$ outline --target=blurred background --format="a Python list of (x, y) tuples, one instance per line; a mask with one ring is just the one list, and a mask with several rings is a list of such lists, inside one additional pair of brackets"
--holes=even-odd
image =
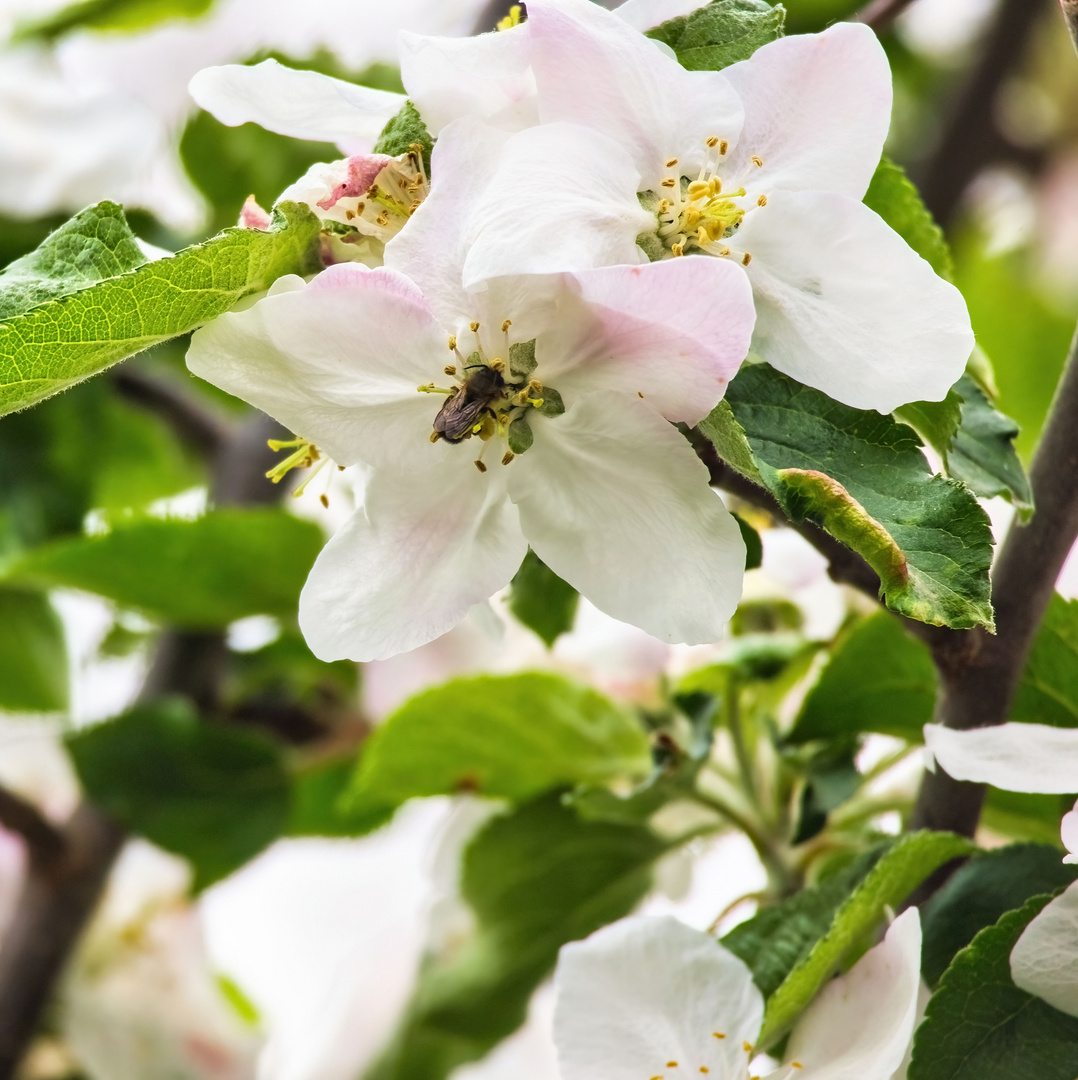
[[(353, 1080), (374, 1060), (408, 1001), (424, 951), (450, 948), (470, 917), (459, 899), (459, 852), (491, 812), (479, 800), (438, 798), (411, 803), (385, 828), (361, 839), (329, 838), (318, 794), (341, 782), (365, 734), (412, 694), (458, 673), (553, 668), (580, 677), (619, 700), (646, 708), (671, 680), (729, 655), (729, 646), (675, 650), (580, 604), (574, 626), (550, 648), (495, 604), (424, 650), (364, 668), (315, 661), (286, 614), (234, 620), (224, 636), (172, 631), (120, 601), (58, 587), (47, 610), (31, 612), (36, 635), (9, 630), (25, 596), (0, 586), (0, 780), (59, 823), (80, 799), (62, 736), (126, 709), (172, 649), (199, 656), (212, 684), (193, 688), (236, 727), (260, 731), (309, 782), (276, 843), (254, 840), (211, 870), (138, 840), (127, 847), (57, 1005), (24, 1066), (24, 1080), (184, 1079)], [(456, 36), (490, 28), (504, 10), (486, 0), (96, 0), (0, 0), (0, 267), (25, 254), (71, 214), (102, 198), (120, 201), (141, 238), (172, 251), (233, 225), (248, 194), (267, 206), (312, 163), (338, 158), (335, 147), (282, 138), (250, 125), (230, 130), (193, 105), (185, 86), (200, 67), (269, 57), (379, 87), (401, 90), (394, 47), (399, 29)], [(896, 79), (890, 154), (911, 174), (952, 243), (955, 280), (966, 297), (979, 343), (992, 361), (1001, 409), (1020, 423), (1019, 453), (1029, 461), (1078, 315), (1078, 65), (1054, 0), (916, 0), (882, 33)], [(182, 342), (172, 342), (24, 413), (0, 420), (0, 560), (139, 517), (197, 516), (210, 500), (226, 502), (235, 480), (220, 452), (221, 432), (262, 442), (267, 435), (243, 405), (188, 375)], [(745, 835), (731, 832), (663, 862), (645, 910), (674, 912), (696, 926), (729, 925), (752, 911), (752, 895), (769, 886), (767, 873)], [(763, 565), (750, 574), (742, 633), (756, 628), (751, 612), (787, 612), (806, 640), (829, 641), (861, 601), (828, 580), (824, 561), (790, 532), (765, 531)], [(526, 1027), (483, 1062), (456, 1070), (454, 1080), (554, 1080), (549, 989), (538, 991)], [(352, 509), (351, 478), (346, 472), (289, 504), (295, 514), (328, 531)], [(28, 863), (20, 840), (0, 828), (0, 938), (11, 919)], [(787, 0), (787, 32), (814, 32), (859, 10), (849, 0)], [(183, 562), (159, 569), (165, 588), (184, 589)], [(891, 780), (908, 800), (917, 769)], [(881, 760), (893, 747), (875, 742), (861, 752)], [(882, 800), (878, 828), (899, 828)]]

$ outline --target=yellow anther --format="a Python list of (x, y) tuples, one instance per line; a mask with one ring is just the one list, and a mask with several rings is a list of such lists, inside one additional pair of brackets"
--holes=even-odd
[(348, 209), (345, 213), (346, 219), (350, 221), (356, 216), (353, 210)]
[(531, 379), (527, 385), (528, 391), (532, 393), (541, 393), (544, 387), (541, 381), (537, 379)]
[(693, 200), (705, 197), (711, 194), (711, 189), (709, 184), (705, 181), (693, 181), (688, 185), (687, 192), (689, 199)]
[(725, 1033), (713, 1032), (713, 1037), (721, 1040), (726, 1038)]
[(766, 206), (767, 202), (767, 195), (760, 195), (757, 201), (757, 205), (761, 207)]
[(512, 325), (511, 320), (507, 319), (502, 323), (501, 328), (503, 332), (507, 332), (510, 326)]
[[(321, 452), (307, 440), (301, 437), (290, 440), (268, 440), (267, 444), (272, 450), (277, 451), (295, 448), (289, 456), (265, 473), (266, 477), (271, 479), (274, 484), (279, 483), (293, 468), (309, 468), (321, 459)], [(303, 489), (302, 485), (295, 494), (301, 494)]]
[(324, 493), (320, 496), (319, 500), (325, 509), (329, 509), (329, 503), (328, 496)]
[(752, 155), (750, 159), (753, 164), (758, 167), (762, 167), (764, 163), (762, 158), (757, 155)]
[(499, 31), (503, 31), (516, 26), (520, 24), (521, 18), (521, 5), (512, 5), (507, 15), (498, 21), (495, 28)]
[(677, 181), (674, 177), (668, 177), (661, 180), (661, 186), (668, 188), (672, 188), (676, 186)]
[(544, 403), (544, 399), (542, 398), (531, 399), (530, 403), (533, 407), (537, 408), (541, 408)]
[(721, 179), (717, 176), (711, 178), (708, 183), (709, 189), (711, 195), (716, 195), (720, 193), (722, 188)]
[(502, 458), (501, 463), (503, 466), (507, 466), (513, 460), (515, 456), (512, 451), (507, 451)]
[(456, 367), (452, 365), (447, 365), (442, 369), (446, 375), (452, 376), (456, 375), (457, 371)]
[(473, 434), (477, 434), (481, 432), (484, 426), (482, 422), (481, 422), (474, 425), (471, 430)]
[(719, 140), (717, 136), (711, 136), (706, 139), (706, 145), (710, 148), (715, 148), (719, 144)]
[(487, 469), (486, 465), (480, 460), (476, 459), (474, 463), (477, 468), (481, 473), (486, 473)]
[(710, 1073), (708, 1067), (704, 1066), (700, 1066), (699, 1071), (704, 1074)]
[(706, 227), (704, 226), (699, 226), (697, 233), (697, 240), (701, 245), (710, 241), (711, 238)]
[(457, 340), (455, 336), (450, 336), (448, 340), (448, 347), (450, 351), (455, 351), (457, 347)]
[(357, 204), (356, 211), (357, 214), (362, 215), (365, 210), (365, 202), (361, 202)]
[(480, 326), (479, 321), (473, 321), (469, 324), (470, 326), (470, 330), (474, 333), (478, 331)]
[(676, 258), (684, 255), (684, 243), (676, 243), (671, 246), (671, 252)]
[(660, 214), (667, 212), (671, 207), (670, 201), (665, 199), (661, 199), (659, 203), (658, 210)]
[(667, 1068), (675, 1068), (679, 1065), (677, 1061), (669, 1061), (665, 1064)]
[(746, 252), (743, 256), (741, 261), (744, 266), (748, 266), (752, 258), (751, 254)]
[(799, 1069), (803, 1069), (803, 1065), (796, 1061), (790, 1063), (793, 1068)]
[(747, 1053), (751, 1053), (754, 1047), (747, 1041), (743, 1041), (743, 1051)]
[(728, 143), (725, 139), (719, 143), (719, 154), (724, 156), (727, 152), (728, 148)]
[(441, 433), (434, 431), (432, 431), (429, 437), (431, 443), (435, 443), (441, 439), (442, 437)]
[(678, 163), (678, 158), (673, 158), (668, 160), (665, 164), (665, 168), (671, 168), (675, 167)]
[(726, 257), (730, 255), (730, 248), (723, 246), (718, 249), (718, 254), (723, 257)]
[(384, 227), (388, 225), (389, 219), (387, 212), (383, 210), (376, 218), (376, 223), (379, 225)]
[(495, 357), (489, 364), (490, 368), (498, 372), (504, 371), (505, 367), (505, 363), (501, 358)]

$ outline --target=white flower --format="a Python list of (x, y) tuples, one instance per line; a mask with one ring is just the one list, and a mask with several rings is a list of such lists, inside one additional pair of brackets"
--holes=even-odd
[[(744, 268), (752, 283), (757, 312), (753, 350), (787, 374), (855, 407), (889, 410), (911, 399), (941, 399), (961, 373), (974, 341), (963, 299), (861, 201), (879, 159), (890, 118), (891, 88), (888, 62), (872, 31), (861, 25), (839, 23), (823, 33), (780, 39), (720, 73), (687, 71), (640, 33), (589, 0), (534, 0), (529, 9), (531, 63), (541, 121), (573, 120), (619, 144), (641, 173), (641, 199), (653, 209), (649, 254), (656, 258), (696, 252), (725, 258)], [(596, 213), (596, 204), (624, 199), (568, 154), (557, 156), (561, 172), (547, 168), (548, 190), (531, 193), (533, 227), (551, 238), (543, 247), (522, 249), (510, 243), (470, 270), (469, 283), (506, 272), (576, 270), (601, 264), (600, 252), (610, 246), (610, 209)], [(623, 225), (621, 240), (636, 240)]]
[[(969, 731), (955, 731), (937, 724), (926, 725), (924, 731), (929, 768), (938, 763), (955, 779), (990, 784), (1004, 790), (1048, 794), (1070, 794), (1078, 787), (1078, 730), (1013, 722)], [(1078, 882), (1048, 904), (1026, 927), (1010, 955), (1011, 974), (1016, 985), (1071, 1016), (1078, 1016)], [(1073, 810), (1062, 816), (1061, 839), (1068, 852), (1064, 863), (1078, 863), (1078, 801)]]
[[(707, 483), (707, 471), (669, 421), (696, 423), (715, 406), (746, 350), (753, 320), (747, 281), (720, 260), (616, 267), (559, 276), (504, 279), (473, 295), (459, 287), (469, 239), (470, 171), (435, 148), (435, 168), (443, 178), (404, 231), (387, 248), (388, 267), (333, 266), (306, 285), (298, 278), (284, 278), (251, 309), (226, 315), (197, 332), (188, 356), (190, 370), (265, 409), (341, 465), (363, 462), (373, 468), (362, 509), (334, 536), (317, 561), (300, 600), (300, 622), (316, 655), (369, 660), (394, 655), (439, 636), (510, 580), (530, 544), (548, 565), (606, 612), (666, 640), (698, 642), (717, 639), (740, 594), (745, 552), (738, 528)], [(476, 139), (503, 135), (477, 124)]]
[[(690, 928), (672, 918), (635, 917), (607, 926), (586, 940), (563, 947), (555, 976), (556, 998), (554, 1029), (562, 1080), (675, 1080), (706, 1075), (709, 1080), (747, 1080), (763, 1015), (763, 999), (744, 963), (705, 933)], [(920, 918), (913, 908), (894, 921), (886, 936), (847, 973), (826, 986), (801, 1017), (788, 1042), (785, 1067), (769, 1075), (774, 1078), (888, 1080), (902, 1062), (916, 1020), (921, 944)]]

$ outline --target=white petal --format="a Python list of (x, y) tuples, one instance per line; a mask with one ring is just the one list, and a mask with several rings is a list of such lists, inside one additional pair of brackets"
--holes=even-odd
[(299, 621), (308, 645), (319, 659), (379, 660), (416, 648), (450, 630), (474, 606), (507, 584), (525, 557), (527, 546), (520, 532), (517, 510), (505, 497), (503, 480), (496, 468), (483, 475), (471, 465), (467, 451), (454, 447), (458, 454), (425, 472), (403, 474), (388, 470), (375, 471), (368, 484), (363, 508), (332, 538), (317, 559), (300, 597)]
[(955, 779), (990, 784), (1003, 790), (1047, 794), (1072, 794), (1078, 786), (1078, 729), (1065, 729), (1036, 724), (1012, 722), (960, 732), (937, 724), (924, 725), (925, 746), (941, 767)]
[(698, 0), (626, 0), (612, 12), (634, 29), (644, 32), (672, 19), (687, 15), (707, 4)]
[(1067, 1015), (1078, 1017), (1078, 882), (1048, 904), (1026, 927), (1011, 953), (1010, 968), (1013, 981), (1019, 988), (1040, 998)]
[(510, 496), (518, 505), (525, 535), (540, 558), (604, 612), (668, 642), (704, 643), (717, 640), (735, 609), (741, 592), (745, 553), (739, 529), (709, 485), (707, 471), (683, 437), (656, 412), (633, 394), (589, 395), (570, 403), (565, 415), (551, 419), (537, 418), (532, 424), (535, 445), (508, 467)]
[(901, 1064), (913, 1033), (917, 1012), (920, 977), (922, 934), (917, 910), (911, 907), (893, 922), (882, 942), (867, 952), (848, 973), (830, 982), (803, 1013), (791, 1036), (785, 1056), (787, 1061), (801, 1064), (795, 1075), (803, 1080), (888, 1080)]
[(635, 917), (611, 924), (583, 941), (562, 947), (555, 976), (554, 1034), (562, 1080), (639, 1080), (671, 1074), (676, 1061), (677, 1075), (699, 1076), (706, 1069), (714, 1080), (742, 1080), (747, 1074), (748, 1057), (742, 1043), (755, 1041), (762, 1019), (763, 1001), (745, 964), (709, 936), (670, 917)]
[(227, 65), (203, 69), (194, 76), (189, 85), (190, 94), (201, 107), (230, 127), (252, 122), (279, 134), (302, 139), (334, 142), (346, 154), (367, 152), (389, 119), (399, 111), (405, 100), (403, 95), (356, 85), (311, 71), (291, 69), (271, 59), (252, 66)]
[(722, 73), (688, 70), (655, 47), (655, 43), (610, 12), (589, 0), (533, 0), (528, 9), (533, 45), (532, 57), (542, 121), (567, 120), (587, 125), (615, 139), (631, 153), (641, 173), (643, 188), (658, 190), (667, 160), (678, 157), (681, 171), (690, 176), (698, 169), (705, 156), (705, 140), (711, 135), (735, 144), (741, 127), (742, 105)]
[[(481, 191), (476, 177), (470, 178), (475, 192), (469, 208), (471, 244), (463, 268), (464, 287), (471, 289), (487, 278), (521, 274), (538, 274), (648, 261), (635, 239), (642, 232), (656, 227), (656, 219), (639, 204), (640, 174), (629, 154), (612, 139), (576, 123), (556, 122), (530, 128), (507, 139), (494, 162), (482, 176), (488, 181)], [(474, 139), (473, 124), (452, 124), (440, 141), (442, 168), (449, 152), (442, 150), (442, 143)], [(441, 175), (431, 198), (436, 198)]]
[(450, 448), (428, 442), (434, 418), (444, 399), (439, 395), (418, 393), (416, 387), (437, 379), (447, 350), (445, 338), (415, 285), (385, 267), (374, 270), (351, 264), (329, 268), (305, 286), (298, 278), (287, 279), (289, 290), (279, 288), (247, 310), (225, 314), (196, 332), (187, 355), (188, 368), (195, 374), (262, 409), (297, 434), (310, 439), (337, 463), (399, 464), (422, 468), (442, 459)]
[(718, 258), (672, 259), (642, 266), (616, 266), (565, 276), (572, 289), (558, 304), (559, 319), (554, 329), (537, 340), (538, 374), (566, 396), (614, 389), (636, 394), (670, 421), (696, 424), (716, 405), (747, 354), (755, 318), (750, 285), (740, 268)]
[(507, 130), (520, 130), (538, 122), (534, 79), (530, 67), (530, 32), (528, 23), (507, 30), (463, 38), (430, 37), (403, 30), (400, 36), (400, 60), (402, 80), (431, 133), (438, 137), (445, 126), (457, 119), (467, 116), (483, 118)]
[(886, 412), (914, 400), (941, 400), (962, 372), (975, 343), (965, 302), (956, 288), (940, 278), (875, 212), (847, 197), (825, 192), (780, 192), (763, 207), (751, 210), (729, 244), (752, 256), (748, 268), (758, 314), (752, 349), (776, 368), (850, 406)]
[[(743, 179), (754, 194), (779, 190), (828, 190), (861, 200), (879, 162), (891, 119), (892, 85), (888, 59), (875, 33), (865, 25), (841, 22), (820, 33), (785, 37), (760, 47), (749, 59), (730, 66), (723, 73), (741, 96), (745, 111), (744, 128), (726, 166), (731, 180)], [(749, 162), (753, 154), (764, 162), (761, 168)]]
[(1078, 863), (1078, 801), (1071, 811), (1064, 815), (1061, 824), (1061, 839), (1069, 854), (1064, 859), (1064, 863)]

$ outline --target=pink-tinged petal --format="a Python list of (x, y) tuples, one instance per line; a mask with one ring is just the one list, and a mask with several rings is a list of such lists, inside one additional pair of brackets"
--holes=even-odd
[(955, 779), (990, 784), (1003, 790), (1047, 794), (1069, 794), (1078, 786), (1078, 729), (1066, 729), (1037, 724), (1010, 722), (1004, 724), (960, 732), (937, 724), (924, 725), (925, 747), (933, 760)]
[(279, 134), (302, 139), (333, 142), (347, 154), (368, 152), (388, 120), (399, 111), (405, 100), (403, 95), (356, 85), (311, 71), (291, 69), (273, 60), (267, 60), (253, 66), (227, 65), (203, 69), (192, 78), (188, 89), (197, 103), (223, 123), (233, 127), (250, 121)]
[(737, 233), (726, 243), (752, 257), (746, 269), (752, 282), (757, 318), (752, 350), (779, 370), (851, 406), (887, 412), (912, 400), (941, 400), (963, 372), (974, 343), (967, 307), (957, 288), (941, 279), (877, 214), (853, 199), (827, 192), (780, 192), (769, 199), (767, 206), (749, 211)]
[[(728, 158), (724, 175), (745, 183), (753, 194), (778, 190), (828, 190), (861, 200), (879, 162), (891, 120), (892, 87), (889, 63), (876, 34), (865, 25), (841, 22), (820, 33), (785, 37), (760, 47), (751, 58), (726, 68), (724, 74), (743, 100), (745, 115), (740, 139)], [(751, 162), (752, 155), (764, 162), (760, 167)]]
[(497, 466), (483, 474), (473, 467), (468, 449), (452, 447), (458, 453), (425, 471), (404, 473), (380, 469), (369, 479), (363, 508), (329, 541), (316, 562), (300, 597), (299, 622), (308, 644), (319, 659), (379, 660), (416, 648), (450, 630), (473, 607), (507, 584), (526, 555), (527, 546), (521, 534), (516, 508), (505, 498), (504, 479)]
[(707, 934), (669, 917), (635, 917), (613, 923), (586, 939), (562, 947), (555, 975), (554, 1037), (562, 1080), (643, 1080), (658, 1076), (698, 1076), (707, 1073), (719, 1080), (748, 1076), (748, 1055), (743, 1046), (755, 1042), (762, 1021), (763, 1000), (746, 965)]
[[(656, 218), (642, 208), (637, 197), (641, 177), (629, 154), (614, 141), (588, 127), (556, 121), (516, 133), (505, 141), (482, 190), (472, 177), (473, 191), (468, 226), (471, 241), (463, 267), (463, 285), (470, 290), (489, 278), (525, 274), (541, 274), (594, 267), (646, 262), (646, 257), (635, 241), (640, 232), (656, 227)], [(474, 139), (474, 123), (463, 122), (447, 128), (439, 144)]]
[[(920, 979), (922, 934), (917, 908), (910, 908), (892, 923), (883, 941), (867, 952), (849, 972), (829, 983), (803, 1013), (793, 1031), (784, 1057), (788, 1063), (798, 1062), (797, 1076), (806, 1080), (889, 1080), (901, 1064), (913, 1034), (917, 1014)], [(771, 1075), (774, 1080), (790, 1075), (785, 1068)]]
[(384, 169), (394, 162), (395, 158), (382, 154), (352, 156), (344, 160), (345, 175), (317, 205), (324, 210), (329, 210), (343, 198), (359, 197), (365, 194)]
[(254, 195), (250, 195), (245, 201), (241, 211), (238, 223), (240, 227), (265, 231), (271, 229), (272, 219), (270, 213), (260, 206)]
[(695, 425), (715, 407), (748, 352), (755, 319), (751, 288), (741, 268), (717, 258), (702, 257), (672, 259), (641, 266), (615, 266), (564, 276), (569, 292), (559, 303), (559, 321), (537, 340), (538, 373), (569, 400), (585, 394), (612, 390), (633, 393), (668, 420)]
[(289, 291), (276, 291), (247, 310), (224, 315), (196, 332), (186, 359), (192, 372), (267, 412), (297, 434), (309, 439), (339, 464), (366, 463), (423, 468), (442, 459), (447, 447), (428, 441), (443, 396), (418, 393), (416, 387), (438, 379), (447, 352), (445, 338), (415, 286), (396, 272), (349, 264), (329, 268), (306, 285), (298, 278), (284, 279)]
[(1040, 998), (1066, 1015), (1078, 1017), (1078, 882), (1045, 906), (1026, 927), (1011, 953), (1010, 960), (1011, 975), (1016, 986)]
[(625, 0), (625, 2), (613, 9), (613, 13), (628, 25), (642, 33), (672, 19), (688, 15), (707, 4), (698, 0)]
[(400, 60), (402, 81), (431, 133), (437, 138), (445, 126), (462, 117), (471, 116), (482, 118), (505, 130), (520, 130), (538, 122), (534, 79), (530, 67), (530, 27), (525, 23), (507, 30), (463, 38), (433, 37), (402, 31), (400, 38)]
[(1065, 863), (1078, 863), (1078, 801), (1074, 808), (1063, 816), (1061, 823), (1061, 839), (1069, 854), (1063, 859)]
[(737, 525), (708, 484), (707, 470), (678, 431), (635, 394), (593, 394), (570, 402), (562, 417), (533, 420), (534, 445), (507, 468), (510, 497), (519, 507), (522, 527), (532, 547), (547, 565), (607, 614), (633, 624), (664, 641), (697, 644), (719, 639), (740, 598), (746, 551)]
[(532, 40), (532, 57), (542, 121), (565, 120), (578, 122), (612, 137), (631, 153), (642, 177), (643, 189), (659, 190), (661, 178), (671, 174), (665, 162), (678, 158), (678, 174), (694, 175), (706, 157), (705, 140), (713, 136), (734, 145), (743, 122), (741, 102), (722, 73), (688, 71), (625, 21), (589, 0), (533, 0), (528, 9)]

